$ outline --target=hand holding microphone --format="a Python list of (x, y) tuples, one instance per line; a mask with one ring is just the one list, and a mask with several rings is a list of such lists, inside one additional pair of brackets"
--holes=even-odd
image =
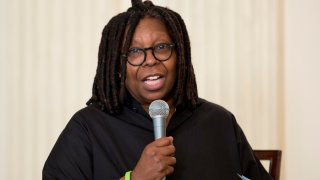
[(173, 166), (176, 162), (176, 158), (172, 156), (175, 152), (175, 148), (173, 145), (173, 137), (166, 137), (166, 119), (169, 113), (169, 106), (165, 101), (161, 100), (155, 100), (150, 104), (149, 109), (149, 114), (153, 120), (155, 141), (149, 144), (145, 147), (137, 164), (131, 175), (131, 179), (160, 179), (164, 180), (166, 175), (172, 174), (174, 170)]

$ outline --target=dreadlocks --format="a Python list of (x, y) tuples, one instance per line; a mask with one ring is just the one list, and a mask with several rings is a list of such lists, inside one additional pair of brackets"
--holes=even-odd
[(177, 74), (175, 83), (173, 89), (174, 89), (173, 96), (176, 106), (186, 105), (192, 108), (195, 107), (198, 99), (197, 88), (193, 67), (191, 61), (191, 55), (190, 42), (187, 30), (183, 20), (179, 14), (167, 8), (156, 6), (150, 1), (132, 0), (132, 6), (127, 11), (112, 18), (103, 30), (98, 55), (98, 64), (93, 85), (92, 96), (86, 104), (98, 103), (102, 109), (109, 113), (119, 113), (123, 104), (127, 92), (125, 87), (126, 71), (126, 59), (121, 56), (121, 54), (126, 53), (130, 46), (135, 29), (141, 19), (147, 16), (158, 19), (165, 24), (173, 41), (177, 55)]

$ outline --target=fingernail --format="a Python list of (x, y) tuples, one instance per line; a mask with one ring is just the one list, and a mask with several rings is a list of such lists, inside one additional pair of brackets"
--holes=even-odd
[(170, 141), (173, 142), (173, 137), (171, 136), (168, 137), (172, 140)]

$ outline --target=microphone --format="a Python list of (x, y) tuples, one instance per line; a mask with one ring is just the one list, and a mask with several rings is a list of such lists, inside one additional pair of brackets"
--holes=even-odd
[(153, 121), (154, 131), (154, 135), (155, 139), (158, 139), (166, 136), (166, 119), (169, 113), (169, 107), (167, 103), (165, 101), (161, 100), (156, 100), (152, 102), (149, 107), (149, 114)]
[[(155, 139), (158, 139), (166, 136), (166, 118), (168, 117), (169, 113), (169, 108), (168, 104), (165, 101), (161, 100), (155, 100), (150, 104), (149, 109), (149, 114), (153, 121), (154, 131), (154, 135)], [(162, 180), (166, 180), (166, 177), (163, 177)]]

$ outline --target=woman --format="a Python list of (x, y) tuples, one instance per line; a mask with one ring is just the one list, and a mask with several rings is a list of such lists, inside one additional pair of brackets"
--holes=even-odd
[[(189, 37), (184, 23), (180, 15), (169, 9), (153, 5), (151, 1), (140, 2), (132, 0), (132, 6), (128, 11), (113, 17), (104, 29), (100, 45), (98, 66), (93, 87), (93, 94), (86, 107), (75, 114), (61, 134), (47, 160), (43, 170), (43, 179), (140, 179), (193, 179), (238, 179), (246, 177), (253, 179), (272, 179), (255, 157), (251, 148), (232, 114), (222, 107), (199, 98), (197, 94), (197, 88), (191, 60)], [(160, 98), (167, 102), (170, 108), (169, 116), (166, 120), (167, 130), (167, 137), (154, 140), (152, 120), (147, 112), (151, 102)]]

